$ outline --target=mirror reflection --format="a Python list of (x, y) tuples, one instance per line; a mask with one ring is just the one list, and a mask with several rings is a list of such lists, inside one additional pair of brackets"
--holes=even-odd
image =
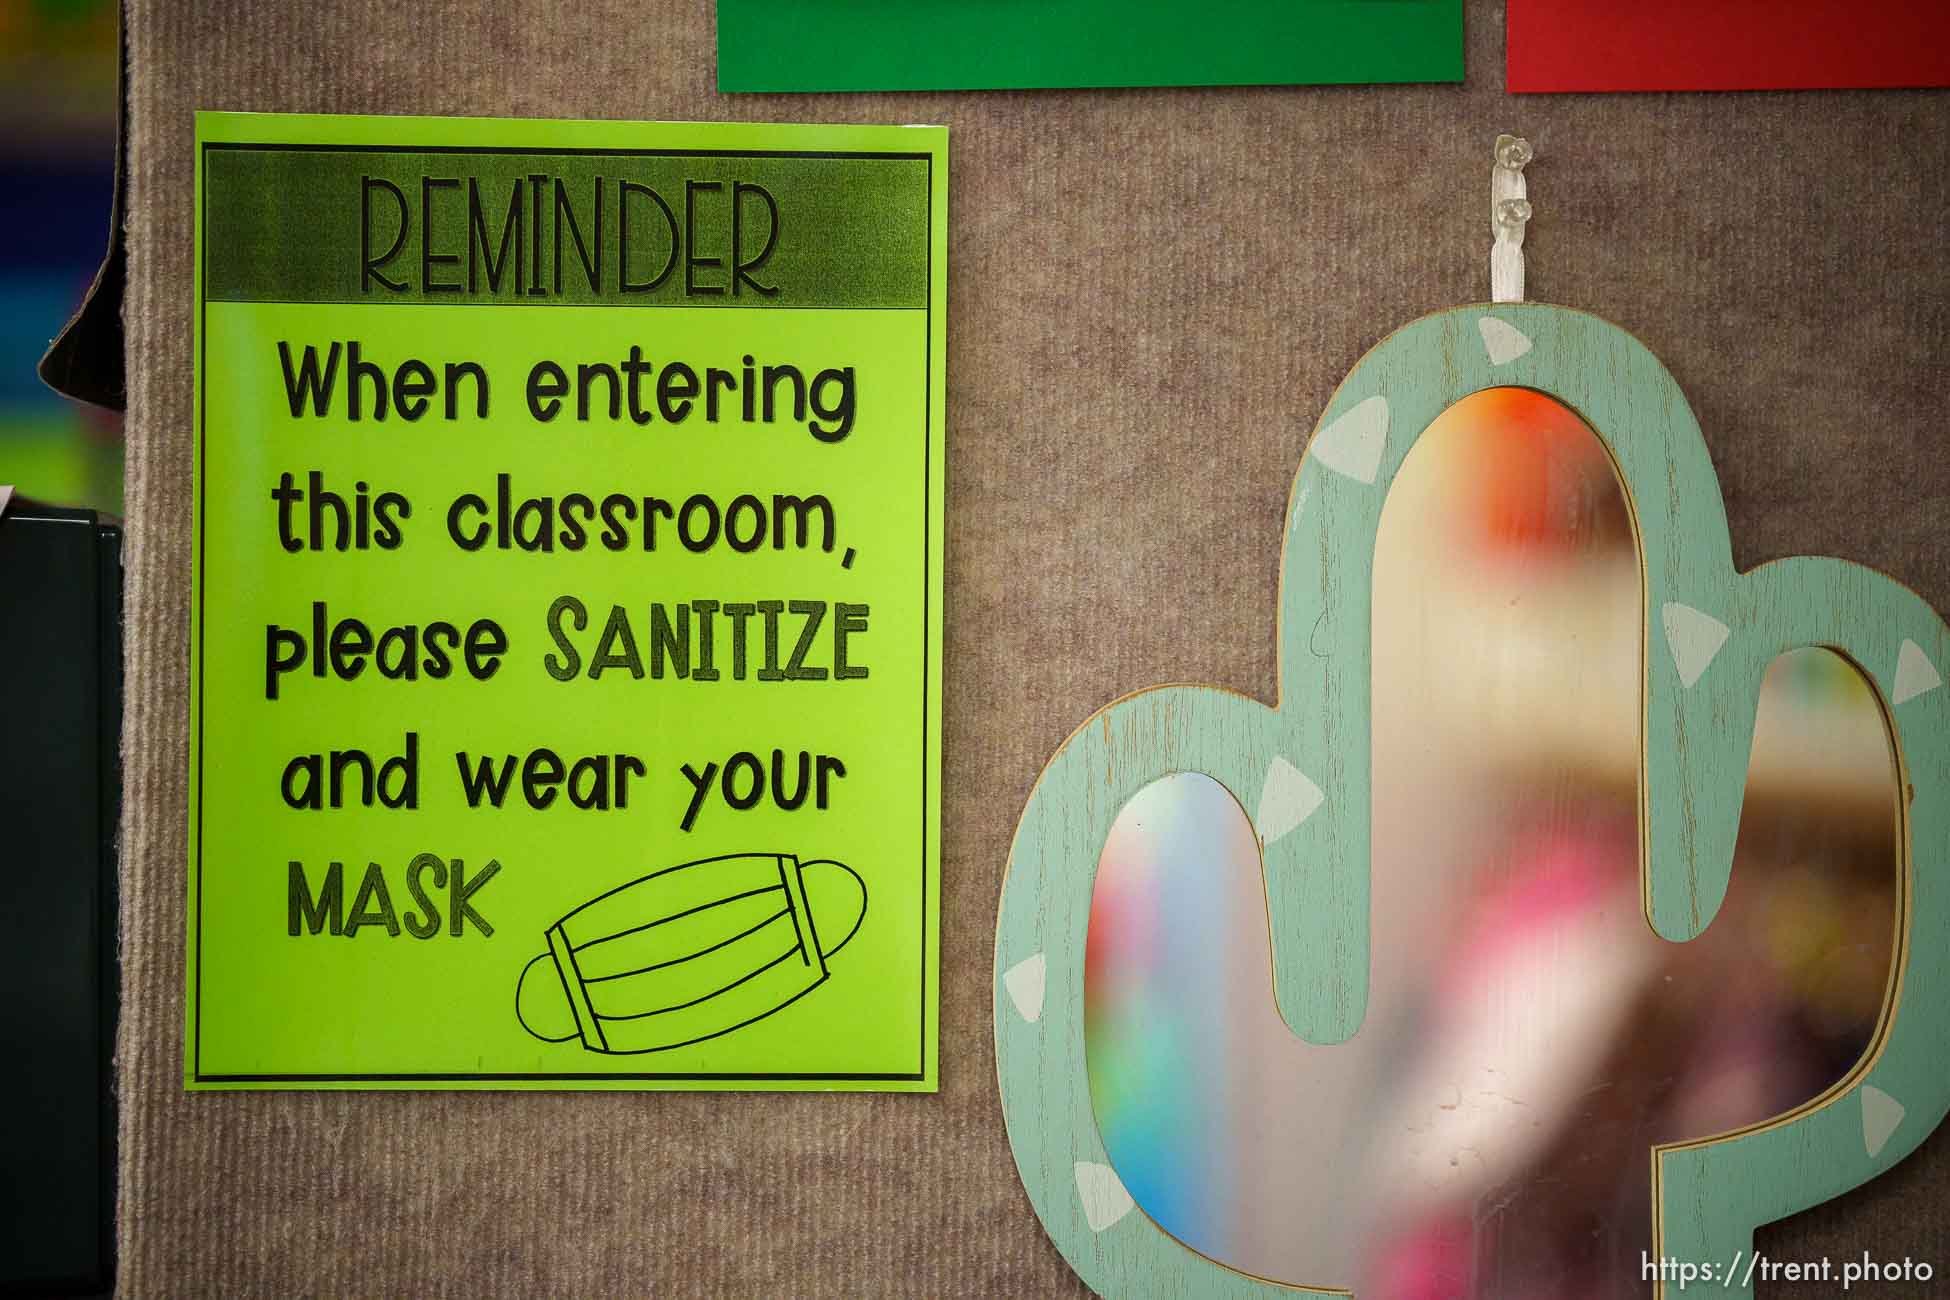
[(1815, 1098), (1849, 1073), (1870, 1044), (1887, 994), (1898, 901), (1896, 776), (1885, 719), (1869, 684), (1842, 658), (1819, 648), (1783, 655), (1765, 676), (1731, 888), (1720, 915), (1698, 941), (1670, 945), (1653, 934), (1643, 915), (1636, 845), (1642, 616), (1639, 564), (1629, 509), (1604, 447), (1573, 411), (1536, 391), (1492, 388), (1452, 406), (1418, 442), (1389, 493), (1375, 553), (1373, 965), (1369, 1017), (1350, 1043), (1319, 1049), (1292, 1036), (1274, 1006), (1257, 840), (1234, 795), (1204, 775), (1176, 774), (1145, 788), (1122, 810), (1099, 860), (1086, 955), (1086, 1038), (1093, 1106), (1108, 1152), (1139, 1208), (1185, 1244), (1243, 1272), (1295, 1284), (1405, 1300), (1651, 1296), (1641, 1254), (1651, 1248), (1649, 1149), (1768, 1121)]

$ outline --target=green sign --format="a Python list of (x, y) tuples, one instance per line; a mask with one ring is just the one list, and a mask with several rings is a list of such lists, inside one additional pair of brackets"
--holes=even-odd
[(204, 114), (198, 115), (195, 531), (186, 1075), (188, 1087), (935, 1089), (947, 133), (935, 128), (755, 126)]

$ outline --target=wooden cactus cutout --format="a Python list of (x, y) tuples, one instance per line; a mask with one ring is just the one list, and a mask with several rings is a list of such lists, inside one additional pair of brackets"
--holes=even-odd
[[(1594, 316), (1544, 305), (1505, 304), (1443, 311), (1398, 330), (1363, 359), (1333, 398), (1296, 478), (1284, 534), (1277, 707), (1211, 687), (1162, 687), (1127, 697), (1090, 718), (1051, 759), (1022, 814), (998, 915), (995, 1005), (999, 1084), (1018, 1168), (1043, 1225), (1082, 1279), (1103, 1295), (1270, 1295), (1294, 1292), (1186, 1248), (1140, 1211), (1100, 1133), (1085, 1046), (1085, 953), (1096, 872), (1117, 818), (1136, 795), (1173, 774), (1200, 774), (1234, 798), (1263, 872), (1274, 1000), (1287, 1027), (1304, 1042), (1329, 1050), (1362, 1030), (1370, 1001), (1372, 565), (1383, 503), (1407, 452), (1445, 409), (1484, 388), (1537, 389), (1578, 412), (1603, 440), (1630, 501), (1644, 574), (1639, 847), (1645, 919), (1665, 940), (1690, 941), (1707, 929), (1727, 896), (1762, 675), (1781, 653), (1808, 646), (1833, 648), (1862, 670), (1886, 710), (1906, 801), (1898, 801), (1895, 991), (1877, 1037), (1854, 1073), (1789, 1116), (1726, 1137), (1657, 1148), (1649, 1162), (1650, 1256), (1721, 1264), (1751, 1250), (1752, 1229), (1868, 1182), (1916, 1147), (1950, 1108), (1950, 881), (1950, 721), (1940, 675), (1950, 644), (1943, 620), (1913, 593), (1878, 573), (1837, 559), (1794, 558), (1736, 574), (1716, 477), (1690, 410), (1670, 375), (1638, 341)], [(1305, 1122), (1331, 1131), (1366, 1121), (1355, 1108), (1308, 1114)], [(1752, 1294), (1746, 1279), (1733, 1277), (1721, 1294)]]

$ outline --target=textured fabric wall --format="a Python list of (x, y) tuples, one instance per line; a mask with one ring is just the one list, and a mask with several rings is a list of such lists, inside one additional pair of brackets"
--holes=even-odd
[[(129, 638), (121, 1039), (123, 1288), (137, 1294), (369, 1294), (1054, 1295), (1080, 1291), (1019, 1191), (995, 1093), (989, 963), (999, 882), (1015, 820), (1044, 758), (1095, 706), (1148, 683), (1195, 679), (1271, 698), (1278, 540), (1293, 468), (1328, 394), (1368, 346), (1419, 313), (1486, 297), (1488, 146), (1500, 129), (1537, 142), (1530, 296), (1593, 310), (1635, 332), (1674, 372), (1694, 403), (1721, 474), (1741, 565), (1789, 553), (1833, 553), (1879, 566), (1950, 610), (1941, 411), (1950, 403), (1949, 96), (1932, 92), (1511, 99), (1503, 94), (1501, 5), (1470, 6), (1466, 87), (725, 98), (715, 94), (711, 0), (504, 5), (340, 1), (234, 6), (129, 0)], [(180, 1086), (190, 572), (192, 110), (199, 109), (944, 123), (953, 128), (941, 1091), (939, 1097), (184, 1093)], [(1950, 1139), (1941, 1134), (1889, 1178), (1760, 1236), (1777, 1256), (1915, 1255), (1950, 1269)]]

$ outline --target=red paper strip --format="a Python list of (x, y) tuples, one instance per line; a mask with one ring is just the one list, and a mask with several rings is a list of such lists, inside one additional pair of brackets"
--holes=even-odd
[(1937, 0), (1561, 0), (1507, 0), (1507, 85), (1510, 92), (1574, 92), (1950, 86), (1950, 5)]

